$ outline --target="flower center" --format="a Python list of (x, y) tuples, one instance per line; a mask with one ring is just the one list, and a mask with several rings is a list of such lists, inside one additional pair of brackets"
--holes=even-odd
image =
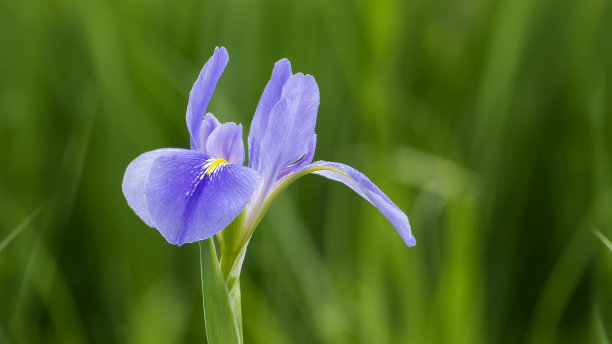
[(211, 161), (205, 173), (207, 175), (214, 172), (214, 170), (219, 166), (221, 166), (229, 163), (226, 160), (222, 159), (215, 159)]

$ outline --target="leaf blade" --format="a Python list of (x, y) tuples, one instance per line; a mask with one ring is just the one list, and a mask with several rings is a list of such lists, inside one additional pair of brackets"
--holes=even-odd
[(239, 333), (238, 326), (234, 312), (231, 305), (229, 294), (219, 263), (212, 237), (204, 241), (200, 241), (200, 255), (203, 305), (207, 339), (209, 344), (238, 344), (242, 343)]

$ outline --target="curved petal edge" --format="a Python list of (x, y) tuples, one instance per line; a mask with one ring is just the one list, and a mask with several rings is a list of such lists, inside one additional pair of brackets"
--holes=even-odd
[(248, 167), (231, 164), (214, 164), (215, 159), (210, 158), (198, 151), (179, 149), (163, 149), (142, 154), (129, 165), (124, 178), (123, 189), (129, 204), (147, 225), (156, 228), (169, 243), (179, 245), (206, 239), (227, 227), (246, 206), (254, 190), (259, 177), (256, 171)]
[(406, 215), (375, 185), (362, 173), (349, 166), (339, 163), (323, 161), (317, 161), (306, 167), (314, 173), (336, 181), (342, 182), (368, 201), (373, 205), (391, 222), (398, 232), (408, 247), (413, 246), (417, 243), (411, 232), (410, 224)]
[(141, 219), (150, 227), (154, 227), (150, 214), (146, 206), (145, 195), (145, 182), (151, 169), (152, 164), (158, 157), (171, 154), (182, 151), (188, 151), (183, 149), (165, 148), (167, 149), (159, 149), (141, 154), (131, 162), (126, 169), (122, 184), (122, 190), (128, 204)]

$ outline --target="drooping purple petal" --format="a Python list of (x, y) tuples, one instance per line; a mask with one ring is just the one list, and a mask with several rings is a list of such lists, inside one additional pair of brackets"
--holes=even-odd
[(259, 165), (256, 169), (266, 181), (275, 181), (281, 171), (302, 157), (307, 151), (314, 131), (319, 101), (319, 90), (314, 78), (310, 75), (305, 75), (298, 73), (289, 78), (283, 87), (281, 98), (271, 110), (265, 134), (260, 144), (259, 157)]
[(242, 138), (242, 126), (231, 122), (228, 122), (220, 125), (211, 133), (206, 144), (206, 150), (208, 155), (213, 158), (219, 159), (223, 159), (233, 164), (241, 165), (244, 163), (245, 155), (244, 146)]
[(313, 160), (316, 147), (317, 138), (316, 134), (313, 134), (310, 142), (308, 148), (308, 150), (302, 159), (288, 167), (279, 174), (278, 179), (280, 179), (286, 175), (292, 172), (302, 168), (310, 164)]
[(141, 154), (129, 164), (125, 172), (122, 184), (122, 190), (129, 205), (142, 220), (150, 227), (154, 226), (147, 208), (145, 198), (145, 182), (150, 171), (153, 163), (158, 157), (165, 155), (169, 155), (185, 150), (181, 149), (166, 148), (168, 149), (159, 149)]
[(212, 160), (198, 151), (190, 150), (181, 150), (168, 154), (161, 155), (152, 162), (144, 188), (146, 205), (152, 224), (169, 243), (180, 245), (205, 239), (224, 229), (240, 213), (249, 201), (258, 179), (257, 172), (247, 167), (230, 164), (217, 165), (210, 174), (206, 172)]
[(191, 90), (187, 110), (186, 119), (187, 125), (190, 135), (191, 149), (200, 149), (200, 127), (207, 107), (217, 83), (227, 64), (229, 59), (227, 51), (224, 47), (216, 47), (213, 55), (205, 64)]
[(265, 134), (268, 123), (270, 112), (276, 103), (280, 100), (282, 92), (283, 86), (292, 75), (290, 62), (286, 59), (282, 59), (275, 63), (271, 77), (263, 92), (251, 123), (248, 140), (249, 150), (249, 166), (258, 170), (259, 164), (259, 146)]
[(212, 113), (207, 113), (205, 116), (200, 129), (200, 135), (199, 133), (201, 151), (205, 154), (207, 154), (206, 149), (206, 144), (209, 137), (213, 130), (222, 124), (218, 120)]
[(313, 173), (341, 182), (348, 186), (376, 207), (394, 226), (408, 247), (413, 246), (417, 243), (411, 232), (411, 228), (407, 217), (387, 196), (362, 173), (349, 166), (334, 162), (318, 161), (308, 167), (316, 170)]

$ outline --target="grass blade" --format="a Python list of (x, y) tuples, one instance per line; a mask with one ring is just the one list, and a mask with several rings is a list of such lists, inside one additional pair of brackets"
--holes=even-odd
[(592, 227), (592, 230), (593, 232), (610, 251), (612, 251), (612, 242), (608, 239), (598, 230), (594, 227)]
[(48, 205), (48, 201), (42, 204), (36, 209), (25, 219), (14, 229), (10, 232), (6, 238), (0, 242), (0, 252), (25, 228), (30, 224), (32, 220), (42, 212)]

